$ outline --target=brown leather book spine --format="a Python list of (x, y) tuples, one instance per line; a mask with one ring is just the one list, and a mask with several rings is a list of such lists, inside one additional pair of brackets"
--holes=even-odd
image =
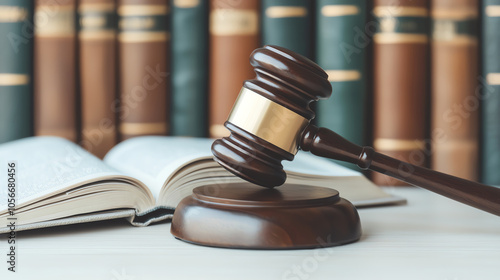
[(210, 53), (209, 62), (210, 76), (209, 80), (210, 84), (209, 101), (209, 130), (210, 136), (216, 138), (229, 135), (229, 133), (223, 126), (229, 114), (235, 100), (245, 80), (253, 78), (255, 75), (249, 63), (249, 57), (253, 50), (259, 47), (259, 7), (260, 1), (254, 0), (237, 1), (229, 0), (210, 0), (210, 24), (209, 28), (210, 40)]
[(478, 68), (478, 47), (477, 30), (478, 4), (477, 0), (433, 0), (431, 10), (433, 22), (432, 39), (432, 139), (432, 168), (439, 171), (470, 180), (478, 180), (478, 138), (480, 93), (477, 82)]
[(119, 78), (120, 105), (117, 109), (119, 120), (119, 137), (121, 141), (132, 137), (144, 135), (166, 135), (168, 131), (169, 76), (167, 63), (170, 45), (170, 34), (168, 30), (168, 15), (170, 11), (169, 0), (119, 0), (117, 10), (119, 20), (118, 24)]
[(51, 135), (63, 137), (72, 141), (77, 141), (76, 100), (76, 28), (75, 24), (76, 10), (75, 0), (58, 1), (48, 0), (38, 0), (35, 2), (34, 61), (34, 123), (35, 135)]
[(113, 107), (116, 97), (116, 53), (115, 0), (80, 0), (78, 8), (79, 20), (79, 52), (81, 111), (81, 145), (86, 149), (101, 158), (116, 144), (116, 122), (115, 111)]
[[(375, 0), (373, 9), (373, 13), (378, 23), (378, 28), (373, 37), (374, 124), (374, 147), (377, 151), (418, 166), (425, 166), (428, 162), (428, 153), (425, 149), (425, 141), (427, 129), (428, 76), (429, 42), (428, 30), (429, 8), (429, 1), (423, 0)], [(378, 173), (373, 173), (373, 181), (379, 185), (406, 185), (399, 181)], [(401, 174), (411, 173), (411, 169), (401, 166)]]

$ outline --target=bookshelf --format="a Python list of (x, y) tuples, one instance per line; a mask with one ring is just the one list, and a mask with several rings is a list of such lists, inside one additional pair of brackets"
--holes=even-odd
[[(315, 106), (317, 124), (332, 129), (357, 144), (374, 146), (377, 150), (416, 164), (490, 184), (500, 184), (500, 117), (498, 52), (500, 41), (496, 28), (500, 14), (500, 2), (496, 0), (469, 0), (458, 3), (448, 0), (349, 1), (345, 0), (255, 0), (249, 1), (211, 0), (93, 0), (69, 1), (60, 7), (46, 0), (32, 2), (8, 0), (1, 5), (0, 35), (17, 34), (23, 43), (17, 53), (9, 43), (0, 44), (2, 62), (0, 73), (0, 143), (34, 135), (56, 135), (77, 142), (101, 158), (115, 144), (131, 137), (146, 135), (169, 135), (199, 137), (219, 137), (228, 134), (223, 124), (244, 80), (254, 78), (247, 58), (254, 49), (265, 44), (277, 44), (297, 51), (315, 61), (327, 71), (333, 87), (332, 97)], [(372, 177), (381, 185), (402, 184), (396, 181)], [(60, 11), (51, 14), (52, 7)], [(30, 24), (37, 26), (34, 30), (29, 29)]]

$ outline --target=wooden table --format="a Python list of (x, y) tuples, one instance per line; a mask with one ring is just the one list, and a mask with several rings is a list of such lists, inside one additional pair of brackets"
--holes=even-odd
[[(312, 279), (431, 279), (452, 280), (475, 279), (500, 279), (500, 217), (479, 211), (423, 190), (415, 188), (386, 188), (387, 191), (408, 198), (408, 205), (359, 209), (363, 230), (362, 239), (356, 243), (344, 246), (311, 250), (269, 251), (217, 249), (192, 245), (177, 240), (169, 234), (170, 224), (166, 223), (142, 228), (136, 228), (121, 220), (18, 233), (18, 273), (9, 273), (5, 261), (0, 267), (0, 279), (101, 279), (128, 280), (137, 279), (291, 279), (295, 280)], [(5, 256), (7, 252), (7, 241), (3, 237), (0, 243), (0, 253)]]

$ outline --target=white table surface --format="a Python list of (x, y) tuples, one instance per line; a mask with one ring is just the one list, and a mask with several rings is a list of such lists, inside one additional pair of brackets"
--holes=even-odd
[[(475, 279), (500, 279), (500, 217), (480, 211), (417, 188), (384, 188), (389, 192), (408, 198), (408, 205), (359, 209), (364, 234), (359, 242), (339, 247), (308, 250), (268, 251), (220, 249), (191, 245), (177, 240), (169, 234), (170, 224), (166, 223), (142, 228), (131, 227), (125, 220), (103, 222), (18, 233), (18, 273), (9, 273), (5, 261), (0, 266), (0, 279), (108, 279), (120, 280), (145, 279), (291, 279), (295, 280), (312, 279), (431, 279), (452, 280)], [(0, 254), (7, 255), (7, 241), (3, 235), (0, 241)]]

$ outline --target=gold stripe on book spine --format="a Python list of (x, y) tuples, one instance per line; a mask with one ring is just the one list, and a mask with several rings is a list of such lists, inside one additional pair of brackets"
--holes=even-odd
[(359, 9), (357, 6), (353, 5), (326, 5), (321, 8), (321, 14), (326, 17), (333, 17), (342, 16), (355, 15), (359, 13)]
[[(471, 20), (475, 20), (474, 13), (467, 13), (463, 10), (463, 14), (456, 14), (455, 17), (433, 17), (434, 23), (432, 32), (432, 36), (433, 42), (439, 42), (440, 44), (457, 45), (474, 45), (478, 44), (478, 40), (475, 34), (460, 33), (457, 27), (457, 22)], [(474, 17), (469, 18), (465, 17), (469, 15)]]
[(23, 74), (12, 74), (0, 73), (0, 86), (12, 86), (25, 85), (29, 83), (30, 79), (31, 78), (27, 75)]
[(435, 19), (446, 19), (461, 20), (477, 18), (478, 14), (476, 10), (472, 7), (469, 9), (436, 9), (432, 10), (432, 18)]
[(40, 37), (74, 37), (76, 34), (75, 19), (75, 15), (74, 6), (72, 5), (57, 6), (53, 5), (42, 5), (36, 7), (34, 16), (35, 22), (35, 36)]
[(120, 31), (118, 35), (118, 39), (120, 42), (133, 43), (156, 42), (164, 42), (170, 40), (170, 33), (165, 30), (166, 16), (169, 12), (167, 5), (123, 5), (118, 8), (118, 14), (120, 15), (119, 26)]
[(169, 13), (169, 11), (168, 6), (164, 5), (122, 5), (118, 7), (118, 15), (123, 16), (140, 16), (161, 15), (165, 15)]
[(123, 32), (119, 33), (118, 38), (120, 42), (128, 43), (132, 43), (155, 42), (164, 42), (170, 40), (170, 33), (168, 32), (163, 31), (155, 32), (143, 32), (145, 31), (137, 32), (132, 31), (130, 32)]
[(290, 153), (297, 154), (298, 141), (301, 134), (310, 121), (307, 119), (283, 106), (268, 99), (246, 88), (242, 88), (228, 119), (229, 122), (250, 133)]
[(111, 3), (98, 3), (90, 4), (84, 3), (86, 4), (81, 4), (78, 8), (80, 15), (79, 23), (80, 25), (78, 35), (79, 38), (83, 40), (112, 40), (116, 38), (116, 31), (112, 28), (110, 28), (107, 17), (111, 14), (114, 13), (115, 5)]
[[(200, 4), (200, 0), (174, 0), (173, 4), (175, 7), (182, 8), (192, 8), (197, 6)], [(202, 0), (204, 1), (206, 0)]]
[(328, 80), (331, 82), (336, 82), (353, 81), (360, 80), (361, 78), (361, 74), (359, 71), (355, 70), (327, 70), (325, 71), (328, 75)]
[(485, 8), (485, 14), (489, 17), (500, 17), (500, 5), (490, 5)]
[(267, 17), (272, 18), (278, 18), (297, 17), (305, 17), (307, 14), (307, 10), (305, 7), (295, 6), (275, 6), (267, 8), (265, 12)]
[(241, 35), (254, 35), (258, 33), (259, 25), (259, 19), (257, 11), (253, 10), (227, 9), (214, 9), (210, 14), (210, 33), (214, 35), (224, 36)]
[(486, 77), (487, 83), (491, 85), (500, 85), (500, 73), (488, 73)]
[(168, 130), (166, 122), (156, 122), (152, 123), (144, 122), (138, 123), (124, 122), (119, 125), (120, 134), (129, 135), (135, 135), (158, 134), (166, 134)]
[(91, 29), (98, 30), (102, 30), (106, 28), (106, 14), (102, 13), (98, 15), (94, 15), (90, 16), (87, 15), (88, 11), (87, 12), (83, 12), (81, 13), (79, 21), (80, 25), (80, 29), (87, 30)]
[(413, 25), (417, 24), (414, 21), (428, 16), (429, 12), (427, 8), (417, 7), (387, 6), (378, 6), (373, 9), (373, 14), (380, 19), (380, 32), (376, 33), (373, 37), (374, 42), (380, 44), (391, 44), (416, 43), (425, 44), (429, 42), (429, 37), (425, 32), (409, 29), (411, 30), (397, 30), (397, 26), (401, 24), (399, 18), (408, 17), (414, 19), (410, 21)]
[(393, 6), (378, 6), (373, 9), (373, 14), (378, 17), (400, 17), (404, 16), (419, 17), (424, 17), (428, 16), (428, 9), (426, 8), (413, 7)]
[(113, 40), (116, 36), (116, 32), (113, 30), (83, 30), (79, 32), (79, 38), (85, 40)]
[(0, 22), (21, 22), (27, 19), (28, 15), (29, 14), (27, 9), (23, 7), (15, 6), (0, 6)]
[(391, 138), (379, 138), (374, 140), (374, 147), (376, 150), (387, 151), (402, 151), (421, 150), (425, 149), (425, 142), (421, 140), (390, 139)]
[(397, 33), (378, 33), (373, 36), (373, 38), (375, 43), (383, 44), (387, 44), (410, 43), (427, 43), (429, 40), (428, 36), (424, 34), (419, 34)]

